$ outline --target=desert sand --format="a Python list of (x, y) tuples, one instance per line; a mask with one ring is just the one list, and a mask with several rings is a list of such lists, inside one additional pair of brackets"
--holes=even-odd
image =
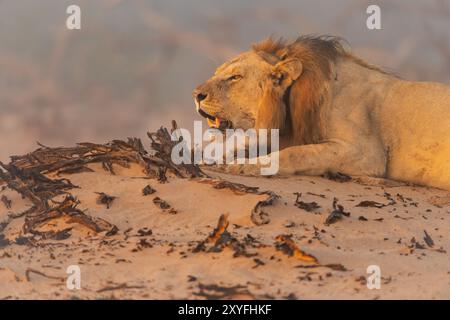
[[(41, 236), (27, 234), (24, 228), (24, 217), (10, 217), (31, 207), (30, 201), (0, 182), (0, 221), (9, 221), (0, 234), (0, 299), (450, 299), (450, 197), (447, 191), (408, 185), (380, 179), (358, 178), (342, 182), (322, 177), (295, 176), (286, 178), (246, 177), (205, 170), (210, 177), (181, 178), (169, 173), (166, 182), (149, 177), (138, 163), (128, 167), (114, 166), (114, 175), (98, 163), (91, 163), (85, 172), (49, 174), (51, 178), (67, 178), (75, 187), (69, 192), (79, 200), (78, 208), (95, 219), (100, 218), (116, 227), (115, 232), (97, 231), (62, 214), (38, 225)], [(269, 198), (269, 194), (242, 191), (218, 185), (222, 180), (270, 191), (279, 196), (272, 204), (262, 207), (262, 219), (258, 221), (251, 212), (259, 202)], [(81, 289), (69, 290), (66, 285), (66, 269), (71, 265), (79, 265), (81, 272)], [(381, 272), (381, 288), (369, 290), (366, 284), (368, 265), (379, 265)], [(347, 215), (326, 223), (333, 208), (334, 197)], [(227, 216), (229, 224), (225, 233), (215, 229), (222, 214)], [(101, 192), (115, 198), (109, 203), (99, 201)], [(65, 195), (60, 195), (53, 200), (60, 201)], [(292, 247), (279, 239), (288, 239)]]

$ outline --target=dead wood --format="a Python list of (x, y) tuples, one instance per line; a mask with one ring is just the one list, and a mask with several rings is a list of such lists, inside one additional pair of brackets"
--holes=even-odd
[(103, 192), (96, 192), (99, 196), (97, 200), (97, 203), (106, 205), (106, 206), (108, 210), (111, 206), (113, 202), (116, 198), (115, 196), (111, 196)]
[(254, 224), (259, 226), (260, 225), (267, 224), (271, 221), (267, 212), (263, 210), (264, 207), (269, 206), (273, 204), (275, 200), (279, 198), (277, 194), (270, 190), (264, 191), (260, 191), (259, 187), (255, 187), (249, 186), (242, 184), (223, 180), (211, 179), (204, 179), (199, 182), (211, 184), (216, 189), (229, 189), (238, 194), (245, 194), (247, 193), (259, 195), (267, 195), (267, 198), (258, 202), (252, 210), (251, 215), (251, 219)]
[(344, 207), (342, 205), (338, 204), (338, 200), (339, 199), (335, 198), (333, 200), (333, 210), (326, 219), (325, 222), (326, 225), (329, 225), (334, 223), (342, 219), (344, 216), (349, 217), (350, 215), (350, 213), (344, 211)]
[(308, 212), (311, 212), (316, 210), (320, 208), (320, 205), (317, 204), (317, 202), (305, 202), (300, 200), (300, 198), (302, 195), (302, 194), (297, 192), (293, 194), (296, 195), (296, 199), (294, 204), (295, 206)]
[(293, 257), (302, 261), (311, 262), (316, 263), (317, 265), (318, 261), (317, 258), (311, 255), (306, 253), (300, 249), (298, 247), (292, 239), (290, 235), (279, 235), (276, 237), (275, 248), (278, 250), (284, 253), (289, 256)]
[(30, 268), (27, 268), (25, 273), (26, 279), (29, 283), (31, 281), (30, 274), (33, 273), (37, 274), (43, 277), (56, 280), (63, 282), (65, 281), (65, 278), (63, 277), (54, 276), (48, 275), (38, 270)]
[[(93, 171), (88, 165), (98, 162), (108, 173), (115, 174), (115, 165), (128, 168), (132, 162), (141, 165), (148, 177), (156, 178), (161, 182), (168, 182), (167, 175), (171, 173), (183, 178), (202, 177), (207, 177), (197, 165), (175, 165), (171, 159), (171, 150), (178, 141), (173, 141), (167, 129), (161, 127), (156, 133), (147, 133), (151, 140), (152, 154), (146, 151), (140, 139), (128, 137), (127, 141), (115, 140), (105, 144), (99, 144), (86, 142), (78, 144), (74, 147), (48, 147), (38, 142), (39, 148), (33, 152), (20, 156), (12, 156), (9, 164), (0, 163), (0, 183), (12, 190), (17, 192), (30, 201), (33, 205), (30, 209), (18, 214), (10, 214), (6, 220), (0, 223), (0, 231), (4, 230), (13, 219), (25, 216), (23, 231), (38, 236), (42, 239), (63, 239), (70, 236), (70, 231), (66, 229), (59, 232), (45, 232), (39, 231), (39, 227), (50, 220), (64, 216), (69, 218), (69, 223), (79, 223), (96, 232), (103, 232), (107, 235), (117, 234), (117, 227), (102, 219), (92, 217), (76, 207), (81, 203), (70, 193), (71, 189), (78, 188), (67, 179), (52, 178), (52, 174), (59, 175)], [(106, 205), (108, 209), (115, 198), (104, 193), (99, 193), (99, 202)], [(11, 201), (4, 196), (0, 199), (9, 210), (11, 206)], [(55, 201), (55, 197), (66, 194), (62, 202)], [(160, 207), (166, 207), (165, 202), (160, 202)], [(177, 123), (173, 123), (173, 131)], [(174, 209), (171, 213), (177, 213)]]
[(100, 289), (95, 292), (99, 293), (109, 291), (119, 290), (124, 289), (141, 289), (145, 288), (145, 286), (137, 285), (129, 285), (125, 283), (120, 284), (115, 286), (108, 286)]
[(2, 197), (0, 199), (3, 203), (5, 205), (6, 209), (11, 209), (12, 205), (12, 201), (4, 195), (2, 195)]
[(203, 251), (208, 252), (222, 252), (224, 248), (231, 248), (234, 252), (233, 257), (237, 257), (241, 256), (248, 257), (253, 257), (257, 255), (257, 253), (248, 253), (246, 249), (246, 243), (240, 241), (230, 234), (227, 230), (229, 223), (228, 218), (228, 214), (222, 214), (219, 218), (217, 226), (209, 236), (204, 240), (199, 242), (192, 252), (195, 253)]

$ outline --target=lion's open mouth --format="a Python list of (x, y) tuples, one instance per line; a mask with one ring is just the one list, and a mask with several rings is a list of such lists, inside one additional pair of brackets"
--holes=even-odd
[(207, 119), (207, 121), (208, 125), (212, 128), (216, 128), (222, 130), (232, 128), (232, 124), (231, 121), (212, 116), (200, 108), (198, 108), (198, 113), (202, 116)]

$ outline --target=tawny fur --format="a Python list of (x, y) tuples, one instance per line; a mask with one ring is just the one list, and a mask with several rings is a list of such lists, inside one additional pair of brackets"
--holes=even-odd
[[(194, 91), (207, 94), (207, 98), (199, 106), (204, 112), (231, 121), (236, 128), (280, 128), (282, 135), (280, 158), (280, 174), (322, 174), (327, 171), (338, 171), (354, 175), (365, 175), (390, 178), (420, 184), (450, 189), (450, 116), (450, 87), (444, 84), (406, 81), (367, 63), (349, 53), (344, 47), (341, 40), (333, 37), (316, 37), (304, 36), (290, 43), (280, 40), (268, 39), (253, 46), (252, 50), (239, 55), (217, 69), (216, 74)], [(239, 168), (244, 173), (255, 172), (249, 165)], [(241, 77), (231, 77), (237, 74)]]

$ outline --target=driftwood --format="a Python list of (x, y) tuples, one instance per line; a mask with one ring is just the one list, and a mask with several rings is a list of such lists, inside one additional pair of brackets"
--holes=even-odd
[(287, 255), (295, 258), (302, 261), (311, 262), (317, 264), (318, 262), (317, 258), (311, 255), (306, 253), (299, 248), (298, 247), (292, 239), (290, 235), (278, 235), (276, 238), (275, 246), (277, 250), (281, 251)]
[(264, 191), (260, 191), (258, 187), (253, 187), (238, 183), (234, 183), (229, 181), (223, 180), (208, 179), (204, 179), (199, 182), (211, 184), (216, 189), (229, 189), (238, 194), (243, 194), (247, 193), (261, 195), (267, 195), (267, 198), (258, 202), (252, 210), (251, 215), (251, 219), (254, 224), (258, 226), (260, 225), (267, 224), (270, 222), (269, 216), (267, 212), (263, 210), (264, 207), (272, 205), (276, 199), (281, 198), (277, 194), (272, 191), (268, 190)]
[(267, 199), (258, 202), (252, 211), (251, 215), (251, 219), (252, 221), (255, 225), (259, 225), (268, 224), (270, 221), (269, 216), (267, 212), (262, 209), (265, 207), (273, 204), (275, 200), (279, 198), (279, 196), (273, 192), (271, 191), (265, 191), (267, 192), (263, 193), (268, 195)]
[(206, 284), (198, 283), (199, 292), (194, 292), (193, 294), (200, 297), (204, 298), (208, 300), (231, 299), (235, 298), (237, 296), (242, 295), (247, 296), (254, 299), (258, 299), (251, 293), (250, 293), (246, 286), (238, 285), (227, 287), (215, 284)]
[[(127, 141), (115, 140), (105, 144), (100, 144), (84, 142), (78, 144), (74, 147), (59, 147), (53, 148), (40, 144), (37, 150), (22, 156), (11, 156), (11, 162), (7, 164), (0, 162), (0, 183), (17, 192), (32, 203), (32, 208), (18, 214), (9, 214), (5, 221), (0, 222), (1, 233), (11, 221), (19, 217), (26, 217), (22, 232), (45, 239), (53, 239), (60, 240), (71, 236), (71, 227), (58, 232), (45, 232), (39, 231), (39, 227), (50, 220), (62, 217), (67, 217), (69, 223), (77, 223), (83, 225), (95, 232), (105, 232), (105, 235), (112, 235), (118, 232), (118, 228), (112, 224), (102, 219), (89, 216), (86, 212), (80, 209), (80, 202), (69, 192), (75, 188), (79, 188), (66, 178), (56, 178), (62, 174), (69, 174), (93, 171), (88, 165), (95, 163), (101, 164), (104, 170), (115, 175), (115, 166), (130, 167), (131, 163), (136, 163), (142, 166), (147, 177), (156, 179), (162, 183), (168, 181), (167, 175), (172, 174), (181, 178), (200, 178), (210, 184), (217, 189), (227, 188), (238, 194), (247, 193), (262, 195), (268, 195), (266, 199), (258, 202), (251, 213), (251, 219), (257, 226), (271, 222), (268, 215), (263, 209), (280, 197), (271, 191), (260, 191), (258, 187), (251, 187), (241, 184), (220, 180), (213, 180), (201, 170), (198, 165), (190, 164), (173, 164), (171, 157), (172, 148), (180, 141), (172, 141), (171, 134), (166, 128), (161, 127), (157, 132), (147, 134), (151, 141), (151, 149), (148, 153), (144, 147), (141, 140), (137, 138), (128, 138)], [(114, 198), (100, 191), (98, 201), (109, 208)], [(169, 213), (175, 214), (176, 210), (172, 209), (165, 201), (156, 197), (152, 201), (163, 209), (171, 209)], [(142, 192), (146, 195), (156, 192), (148, 185)], [(2, 201), (7, 208), (11, 204), (5, 196)], [(57, 196), (65, 196), (61, 202), (56, 201)], [(177, 127), (176, 123), (172, 122), (172, 133)], [(31, 237), (24, 237), (30, 241)]]
[(12, 205), (12, 201), (9, 199), (4, 195), (2, 195), (2, 197), (0, 199), (3, 203), (6, 208), (7, 209), (11, 209)]
[[(147, 134), (151, 141), (151, 148), (154, 152), (154, 156), (151, 158), (158, 166), (157, 176), (160, 181), (164, 182), (166, 174), (165, 170), (170, 170), (180, 177), (208, 177), (199, 167), (198, 165), (190, 164), (181, 164), (177, 165), (173, 163), (171, 158), (172, 148), (180, 141), (172, 141), (171, 135), (167, 129), (162, 127), (154, 133), (147, 133)], [(172, 133), (177, 127), (176, 122), (172, 120)], [(144, 160), (150, 161), (148, 157)], [(155, 158), (159, 160), (155, 162)]]
[(46, 278), (61, 281), (59, 282), (64, 282), (66, 278), (62, 277), (48, 275), (38, 270), (30, 268), (27, 268), (25, 273), (26, 279), (29, 283), (31, 280), (30, 274), (34, 273)]
[(339, 199), (335, 198), (333, 200), (333, 210), (326, 219), (325, 222), (326, 225), (329, 225), (334, 223), (340, 220), (345, 216), (345, 217), (349, 217), (350, 215), (350, 213), (344, 211), (344, 207), (342, 205), (338, 204), (338, 200)]
[[(39, 226), (48, 221), (59, 217), (66, 216), (69, 218), (69, 222), (81, 224), (95, 232), (101, 232), (106, 231), (106, 235), (112, 235), (118, 232), (117, 227), (102, 219), (89, 216), (79, 209), (77, 207), (79, 201), (71, 195), (67, 195), (63, 201), (55, 206), (48, 209), (42, 212), (32, 213), (28, 214), (25, 218), (25, 222), (23, 228), (24, 233), (29, 233), (42, 236), (42, 232), (36, 230)], [(44, 238), (48, 238), (49, 234), (44, 234)]]
[(127, 289), (141, 289), (145, 288), (145, 286), (137, 285), (129, 285), (126, 283), (121, 283), (121, 284), (113, 286), (108, 286), (100, 289), (95, 292), (99, 293), (103, 293), (102, 292), (118, 290)]
[(196, 253), (203, 251), (208, 252), (221, 252), (223, 249), (228, 247), (234, 251), (233, 257), (238, 257), (242, 256), (247, 257), (253, 257), (257, 255), (256, 253), (248, 253), (246, 249), (247, 243), (240, 241), (230, 234), (227, 230), (229, 225), (228, 214), (222, 214), (219, 218), (217, 226), (207, 238), (199, 242), (196, 247), (191, 252)]
[[(156, 133), (147, 133), (151, 140), (152, 154), (146, 151), (140, 139), (128, 137), (127, 141), (115, 140), (105, 144), (86, 143), (80, 143), (73, 147), (59, 147), (53, 148), (38, 143), (41, 148), (22, 156), (12, 156), (10, 164), (0, 163), (0, 183), (17, 192), (32, 203), (32, 207), (28, 210), (19, 214), (10, 214), (6, 220), (0, 223), (0, 233), (15, 218), (26, 216), (22, 231), (46, 239), (63, 239), (70, 236), (70, 229), (66, 229), (59, 232), (42, 232), (37, 229), (47, 221), (64, 216), (69, 217), (69, 222), (81, 224), (95, 232), (103, 232), (107, 235), (112, 235), (118, 232), (117, 227), (102, 219), (92, 217), (78, 208), (80, 202), (70, 193), (71, 189), (78, 188), (68, 179), (51, 178), (63, 174), (67, 174), (93, 171), (88, 165), (94, 163), (100, 163), (105, 171), (115, 175), (115, 166), (129, 167), (131, 163), (138, 163), (144, 168), (144, 172), (151, 178), (156, 178), (162, 182), (167, 181), (167, 174), (171, 173), (183, 178), (202, 177), (207, 177), (197, 165), (175, 165), (171, 159), (171, 150), (177, 142), (172, 141), (168, 130), (161, 127)], [(113, 199), (103, 193), (99, 193), (99, 201), (109, 207)], [(1, 200), (5, 206), (10, 207), (11, 202), (4, 196)], [(57, 202), (54, 197), (66, 195), (62, 202)], [(174, 122), (172, 131), (177, 126)]]
[(297, 192), (293, 194), (296, 195), (296, 199), (294, 204), (295, 206), (308, 212), (311, 212), (316, 210), (320, 208), (320, 206), (316, 203), (318, 202), (305, 202), (300, 200), (300, 198), (302, 195), (302, 194)]
[(101, 204), (106, 205), (106, 206), (108, 210), (111, 206), (113, 202), (116, 198), (115, 196), (111, 196), (103, 192), (96, 192), (99, 196), (97, 200), (97, 203)]

